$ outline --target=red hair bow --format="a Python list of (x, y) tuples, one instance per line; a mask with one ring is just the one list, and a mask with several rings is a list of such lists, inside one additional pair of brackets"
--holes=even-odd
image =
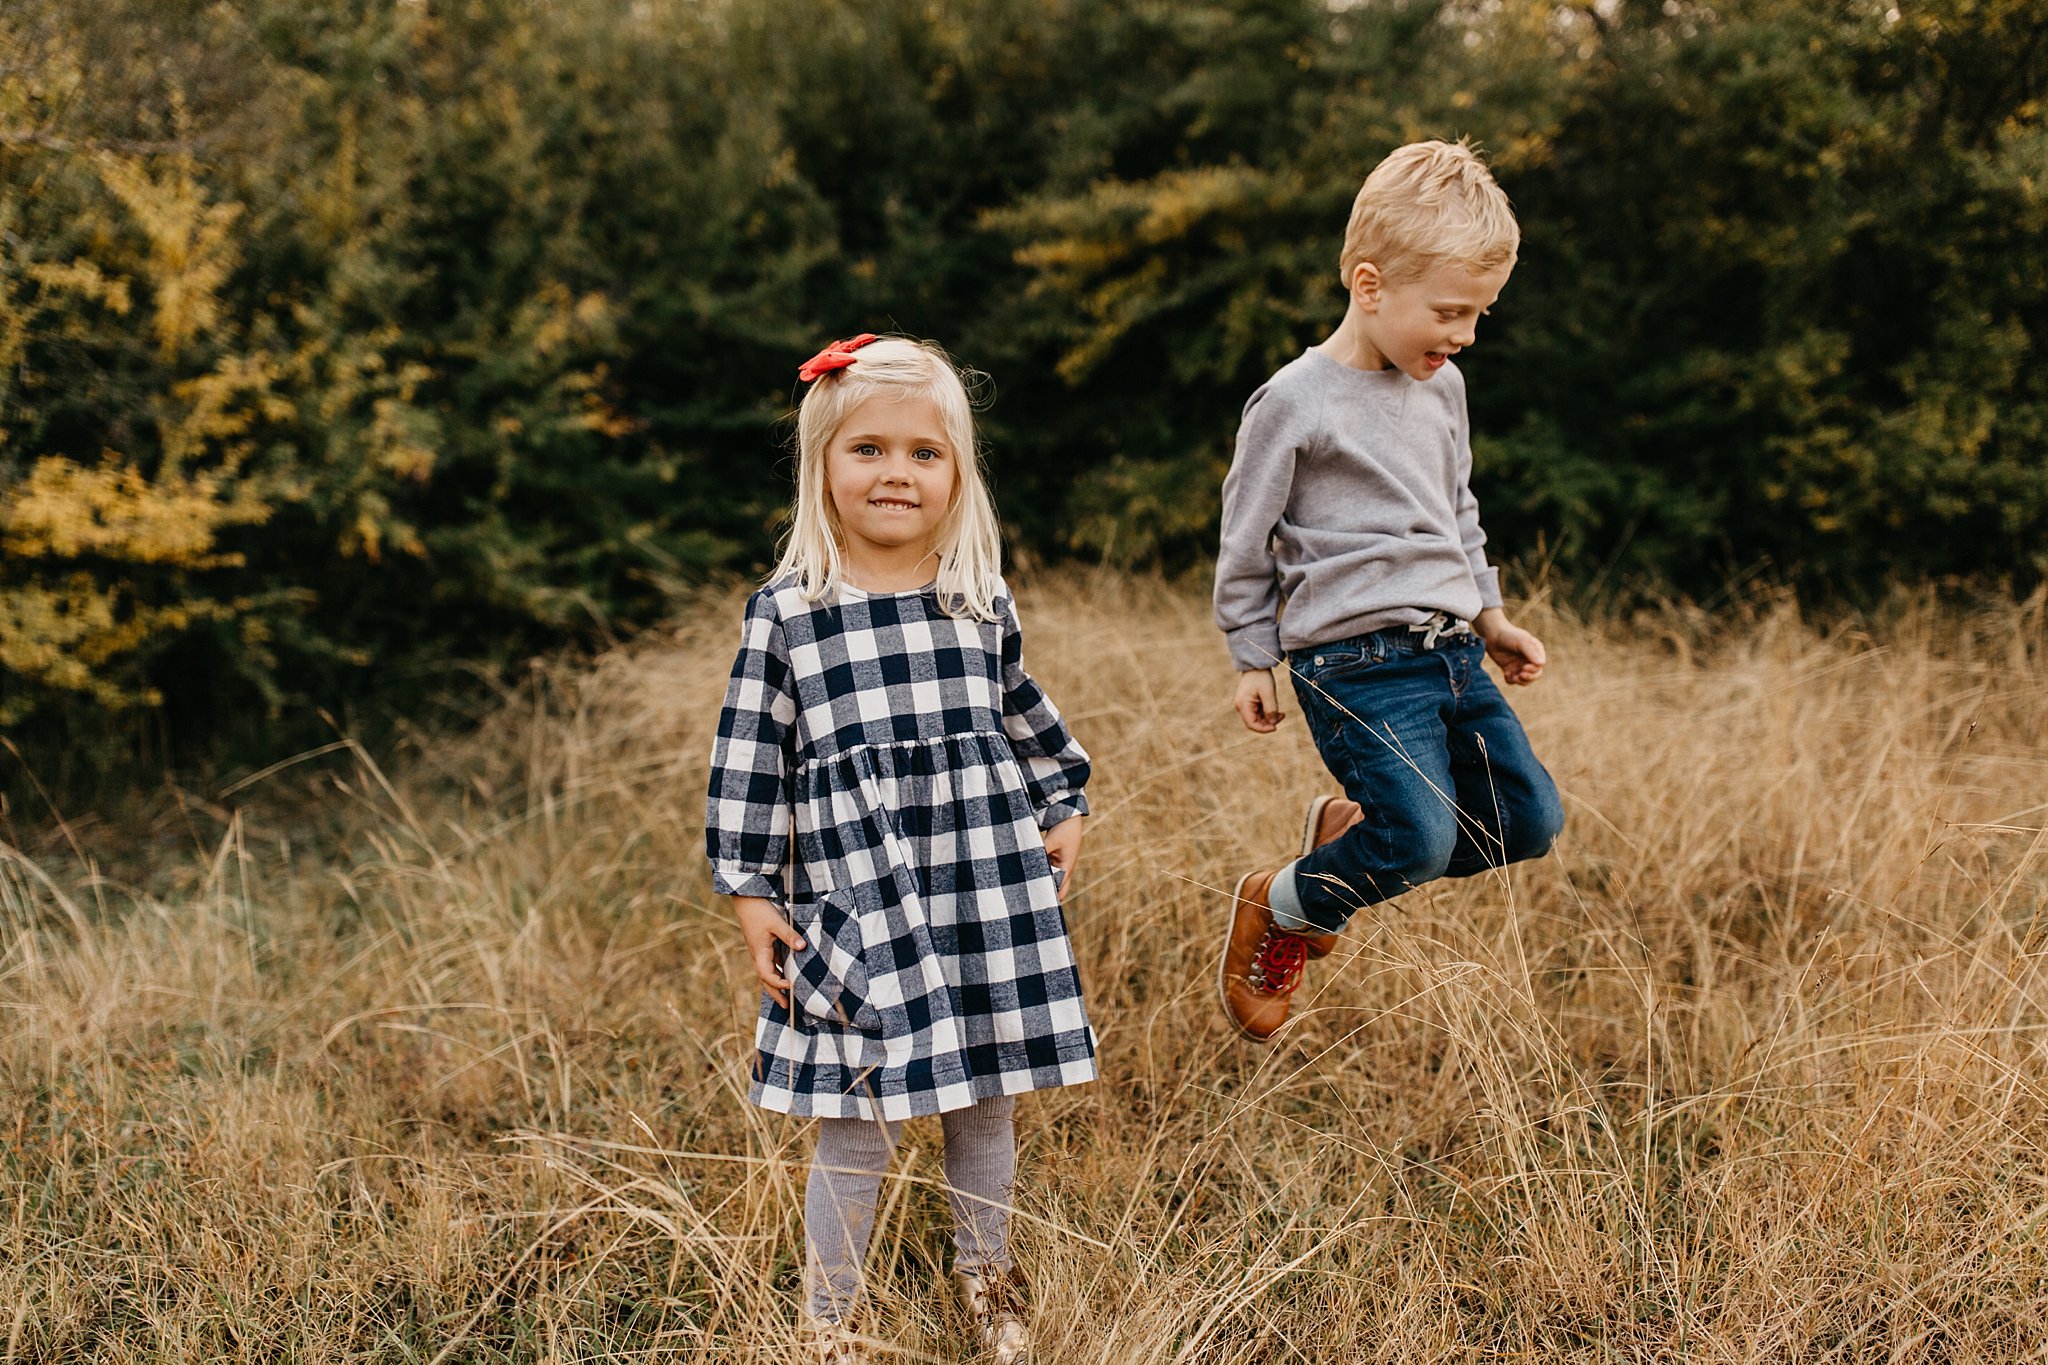
[(879, 339), (876, 334), (862, 334), (852, 338), (834, 342), (804, 363), (799, 370), (800, 382), (813, 382), (827, 373), (848, 367), (855, 363), (855, 351)]

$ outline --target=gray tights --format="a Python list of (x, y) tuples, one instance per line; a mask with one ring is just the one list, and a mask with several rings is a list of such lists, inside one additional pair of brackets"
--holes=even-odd
[[(882, 1177), (886, 1173), (901, 1127), (865, 1119), (821, 1119), (816, 1155), (808, 1177), (805, 1210), (806, 1247), (805, 1294), (808, 1311), (815, 1317), (837, 1321), (851, 1311), (861, 1286), (861, 1268), (872, 1231)], [(956, 1263), (963, 1267), (1008, 1266), (1008, 1206), (1015, 1174), (1014, 1099), (1004, 1095), (943, 1115), (944, 1171), (955, 1225)]]

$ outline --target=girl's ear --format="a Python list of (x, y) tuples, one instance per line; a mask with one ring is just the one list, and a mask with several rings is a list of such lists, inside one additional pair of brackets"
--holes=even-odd
[(1379, 267), (1371, 261), (1362, 261), (1353, 267), (1348, 284), (1351, 299), (1364, 311), (1376, 312), (1380, 303), (1383, 286), (1383, 278)]

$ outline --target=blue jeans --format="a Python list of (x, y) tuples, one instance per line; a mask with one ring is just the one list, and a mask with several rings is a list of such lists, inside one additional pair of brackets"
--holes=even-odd
[(1421, 635), (1399, 627), (1290, 653), (1294, 692), (1324, 763), (1365, 813), (1360, 824), (1294, 864), (1292, 882), (1304, 918), (1324, 931), (1340, 931), (1354, 912), (1445, 875), (1465, 876), (1545, 854), (1562, 828), (1563, 812), (1554, 782), (1537, 759), (1516, 716), (1483, 665), (1484, 647), (1473, 635), (1445, 636), (1426, 649)]

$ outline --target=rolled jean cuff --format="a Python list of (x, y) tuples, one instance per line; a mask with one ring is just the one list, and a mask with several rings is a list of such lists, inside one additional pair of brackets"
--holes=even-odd
[(1321, 933), (1326, 932), (1306, 917), (1295, 883), (1295, 863), (1291, 862), (1276, 872), (1268, 891), (1269, 903), (1276, 927), (1288, 932), (1307, 933)]

